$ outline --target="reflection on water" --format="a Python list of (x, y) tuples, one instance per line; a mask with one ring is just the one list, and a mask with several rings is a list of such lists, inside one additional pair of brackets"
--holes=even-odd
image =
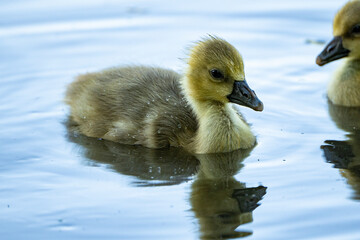
[(196, 179), (192, 185), (191, 200), (192, 208), (200, 224), (201, 236), (202, 239), (218, 239), (244, 237), (252, 234), (251, 232), (243, 231), (236, 231), (237, 226), (247, 223), (252, 222), (252, 211), (259, 206), (258, 203), (266, 193), (266, 187), (260, 186), (256, 188), (246, 188), (245, 183), (241, 183), (233, 177), (243, 166), (241, 162), (248, 156), (251, 150), (238, 150), (230, 153), (225, 153), (202, 155), (197, 156), (200, 162), (200, 167)]
[(104, 140), (94, 138), (90, 138), (78, 133), (73, 127), (70, 122), (67, 123), (68, 131), (68, 139), (73, 142), (81, 146), (81, 151), (85, 158), (89, 161), (88, 164), (105, 164), (116, 171), (125, 175), (136, 176), (138, 179), (134, 183), (135, 186), (153, 186), (178, 184), (185, 181), (190, 180), (195, 173), (198, 165), (198, 161), (195, 157), (179, 148), (175, 148), (159, 150), (152, 149), (131, 145), (126, 145)]
[(325, 140), (326, 145), (321, 145), (327, 162), (334, 164), (334, 167), (341, 169), (341, 174), (347, 179), (347, 183), (355, 190), (354, 198), (360, 200), (360, 108), (349, 107), (345, 107), (334, 105), (329, 101), (328, 106), (329, 113), (333, 121), (336, 123), (337, 127), (347, 132), (348, 140), (343, 141), (331, 140)]
[(192, 155), (179, 148), (161, 149), (163, 150), (150, 149), (139, 146), (125, 145), (89, 137), (77, 133), (70, 123), (67, 123), (69, 141), (76, 143), (83, 155), (93, 165), (104, 164), (122, 174), (134, 176), (138, 179), (134, 186), (157, 186), (178, 184), (191, 179), (195, 175), (195, 179), (191, 187), (190, 200), (191, 205), (199, 224), (202, 239), (213, 239), (236, 238), (251, 235), (253, 232), (243, 231), (235, 231), (239, 226), (253, 221), (252, 212), (259, 206), (259, 202), (266, 193), (266, 187), (260, 186), (253, 188), (246, 188), (245, 183), (241, 183), (233, 177), (243, 166), (242, 161), (249, 156), (251, 150), (239, 150), (229, 153), (225, 153), (201, 155)]

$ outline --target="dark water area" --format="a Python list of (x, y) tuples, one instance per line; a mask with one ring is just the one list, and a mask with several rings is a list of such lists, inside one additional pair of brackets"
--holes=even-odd
[[(326, 87), (340, 61), (321, 67), (316, 66), (315, 59), (331, 36), (332, 17), (345, 1), (312, 1), (290, 2), (281, 0), (267, 1), (197, 1), (166, 2), (162, 1), (23, 1), (0, 2), (0, 167), (0, 239), (239, 239), (243, 237), (250, 239), (360, 239), (360, 151), (360, 109), (333, 106), (326, 98)], [(239, 107), (257, 136), (257, 145), (252, 149), (223, 154), (191, 155), (179, 149), (154, 150), (136, 146), (129, 146), (83, 136), (73, 132), (67, 123), (69, 109), (63, 102), (66, 87), (77, 75), (119, 65), (142, 64), (168, 68), (182, 72), (188, 46), (207, 34), (214, 34), (227, 40), (239, 50), (245, 61), (246, 79), (266, 107), (261, 113)]]

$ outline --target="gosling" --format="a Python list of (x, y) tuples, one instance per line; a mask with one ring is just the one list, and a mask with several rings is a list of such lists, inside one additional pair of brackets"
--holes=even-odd
[(198, 42), (191, 48), (184, 77), (173, 71), (154, 67), (134, 66), (111, 68), (100, 72), (81, 75), (68, 87), (65, 100), (70, 107), (70, 118), (75, 124), (79, 132), (87, 136), (99, 138), (126, 144), (141, 145), (150, 148), (181, 147), (191, 153), (201, 154), (205, 153), (228, 152), (238, 149), (246, 149), (255, 145), (256, 139), (241, 114), (237, 112), (232, 103), (251, 108), (257, 111), (263, 111), (263, 104), (246, 82), (242, 57), (236, 49), (226, 41), (217, 37), (209, 36)]
[(338, 70), (328, 87), (327, 93), (329, 99), (333, 104), (350, 107), (360, 107), (360, 0), (352, 0), (345, 4), (341, 10), (339, 10), (334, 19), (333, 26), (333, 32), (334, 38), (317, 57), (316, 62), (319, 66), (321, 66), (338, 59), (346, 57), (347, 58), (343, 65)]

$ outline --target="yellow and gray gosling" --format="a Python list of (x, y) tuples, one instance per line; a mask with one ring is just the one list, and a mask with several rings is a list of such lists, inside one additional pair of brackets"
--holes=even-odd
[(322, 66), (330, 62), (341, 58), (346, 57), (346, 60), (335, 75), (333, 80), (329, 84), (327, 92), (329, 100), (334, 104), (351, 107), (360, 107), (360, 0), (352, 0), (347, 3), (335, 16), (333, 24), (333, 32), (334, 38), (325, 48), (316, 59), (316, 63), (321, 66)]
[(174, 71), (154, 67), (134, 66), (111, 68), (100, 72), (81, 75), (68, 87), (65, 100), (71, 107), (70, 118), (77, 126), (79, 132), (87, 136), (101, 138), (112, 141), (128, 144), (139, 144), (150, 148), (181, 147), (192, 153), (202, 153), (229, 152), (241, 148), (245, 149), (253, 146), (256, 140), (248, 125), (230, 103), (246, 106), (258, 111), (263, 111), (263, 105), (254, 92), (246, 83), (242, 57), (234, 47), (223, 39), (211, 36), (199, 41), (191, 50), (186, 71), (183, 77)]

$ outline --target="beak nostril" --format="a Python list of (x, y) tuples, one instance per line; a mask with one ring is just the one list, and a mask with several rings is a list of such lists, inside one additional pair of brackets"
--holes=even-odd
[(335, 46), (334, 45), (330, 45), (327, 49), (326, 51), (329, 53), (335, 49)]

